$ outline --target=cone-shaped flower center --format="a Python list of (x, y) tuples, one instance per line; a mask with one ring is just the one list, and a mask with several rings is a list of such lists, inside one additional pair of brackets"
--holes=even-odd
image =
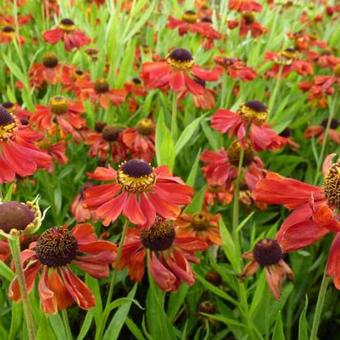
[(254, 15), (250, 12), (247, 12), (242, 15), (242, 16), (246, 24), (250, 25), (250, 24), (254, 23), (255, 19)]
[(216, 311), (216, 309), (215, 305), (210, 301), (207, 300), (200, 302), (198, 306), (198, 311), (202, 313), (214, 314)]
[(197, 19), (197, 15), (195, 11), (189, 10), (188, 10), (183, 14), (182, 19), (182, 20), (188, 23), (196, 23)]
[(158, 217), (153, 225), (148, 229), (143, 229), (141, 233), (141, 241), (144, 247), (148, 248), (154, 251), (163, 251), (169, 249), (172, 245), (174, 241), (176, 236), (172, 221), (162, 219)]
[(239, 113), (246, 122), (251, 122), (260, 125), (264, 124), (266, 122), (268, 115), (268, 110), (266, 106), (261, 102), (256, 100), (252, 100), (247, 102), (240, 106), (239, 111)]
[(101, 121), (97, 121), (95, 124), (95, 131), (99, 133), (101, 133), (105, 127), (106, 125), (106, 123)]
[(338, 209), (340, 209), (340, 161), (338, 161), (331, 166), (325, 178), (324, 185), (324, 189), (327, 200), (330, 205), (334, 206)]
[(33, 222), (35, 218), (35, 214), (33, 210), (27, 205), (23, 203), (14, 201), (6, 202), (0, 204), (0, 229), (7, 233), (9, 233), (11, 229), (25, 230), (28, 225)]
[[(330, 128), (336, 130), (338, 127), (340, 123), (339, 122), (337, 119), (331, 119), (330, 126)], [(328, 124), (328, 120), (327, 118), (325, 119), (321, 122), (321, 127), (322, 125), (325, 129), (326, 128)]]
[(123, 163), (120, 167), (117, 173), (117, 179), (118, 183), (122, 186), (123, 190), (130, 192), (146, 192), (150, 190), (154, 184), (156, 179), (153, 169), (148, 163), (143, 160), (134, 159)]
[(68, 106), (66, 98), (65, 98), (61, 96), (56, 96), (52, 97), (49, 104), (50, 104), (50, 108), (53, 113), (57, 115), (61, 115), (67, 112), (68, 110)]
[(138, 123), (136, 129), (137, 127), (137, 130), (140, 134), (148, 136), (149, 135), (154, 132), (155, 128), (154, 124), (152, 120), (148, 118), (142, 118)]
[(15, 28), (11, 26), (6, 26), (2, 28), (2, 32), (4, 33), (8, 33), (10, 34), (15, 32)]
[(48, 52), (50, 53), (46, 53), (43, 57), (43, 62), (42, 60), (43, 65), (47, 68), (55, 68), (58, 64), (58, 59), (56, 55), (52, 52)]
[(280, 51), (275, 59), (275, 61), (277, 64), (286, 65), (290, 65), (298, 56), (296, 49), (292, 48), (287, 48), (286, 50)]
[(208, 230), (211, 226), (209, 219), (207, 215), (201, 212), (202, 213), (197, 213), (193, 215), (192, 223), (191, 224), (192, 228), (196, 231), (204, 231)]
[(207, 23), (212, 23), (213, 22), (211, 18), (212, 17), (206, 16), (205, 16), (199, 21)]
[(256, 244), (253, 251), (253, 255), (256, 262), (262, 266), (268, 266), (276, 264), (282, 259), (282, 252), (281, 248), (279, 244), (276, 240), (268, 239), (263, 239)]
[(142, 83), (142, 81), (138, 78), (136, 77), (132, 79), (132, 82), (136, 85), (141, 85)]
[(119, 134), (119, 130), (117, 127), (113, 126), (105, 126), (102, 131), (102, 136), (105, 141), (112, 142), (117, 140)]
[(9, 102), (4, 102), (0, 105), (3, 107), (9, 112), (12, 113), (15, 107), (15, 104), (14, 103), (7, 101)]
[(5, 141), (8, 139), (12, 137), (14, 129), (16, 128), (16, 124), (14, 119), (10, 112), (9, 112), (2, 106), (0, 106), (0, 141)]
[(64, 31), (64, 32), (69, 33), (75, 30), (76, 27), (74, 23), (71, 19), (65, 18), (60, 21), (59, 28)]
[(167, 56), (166, 60), (170, 65), (176, 69), (181, 70), (187, 70), (191, 69), (194, 64), (194, 62), (193, 58), (191, 54), (188, 50), (180, 48), (174, 50)]
[(50, 267), (55, 267), (64, 266), (72, 262), (76, 255), (78, 247), (77, 241), (73, 234), (66, 228), (62, 227), (55, 227), (47, 230), (40, 236), (37, 242), (35, 250), (38, 258), (41, 263)]
[[(241, 145), (238, 141), (234, 141), (230, 146), (227, 151), (228, 157), (231, 164), (235, 166), (238, 166), (240, 159), (241, 149)], [(254, 157), (254, 152), (252, 148), (250, 143), (246, 142), (244, 146), (243, 147), (244, 151), (243, 162), (243, 166), (247, 166), (250, 165)]]
[(103, 93), (108, 92), (109, 88), (109, 86), (108, 82), (104, 79), (100, 79), (95, 82), (95, 89), (97, 93)]

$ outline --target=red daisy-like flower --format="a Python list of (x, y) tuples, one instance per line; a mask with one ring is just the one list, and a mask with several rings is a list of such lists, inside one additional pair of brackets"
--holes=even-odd
[(240, 276), (241, 279), (253, 275), (262, 267), (264, 268), (266, 276), (267, 283), (272, 293), (276, 299), (280, 299), (281, 293), (281, 289), (283, 282), (287, 279), (292, 280), (294, 279), (294, 275), (291, 269), (283, 259), (283, 252), (279, 243), (277, 240), (268, 239), (264, 239), (258, 242), (257, 242), (252, 252), (248, 252), (243, 255), (244, 258), (250, 261), (245, 267)]
[(43, 57), (42, 63), (34, 64), (31, 68), (29, 72), (31, 86), (35, 88), (39, 88), (45, 84), (49, 84), (54, 85), (61, 82), (63, 73), (64, 66), (60, 65), (57, 56), (53, 53), (46, 53)]
[(190, 203), (193, 193), (193, 189), (189, 186), (185, 185), (179, 177), (173, 177), (166, 166), (161, 166), (154, 169), (145, 161), (135, 159), (122, 163), (117, 171), (111, 168), (98, 167), (89, 177), (96, 180), (112, 181), (112, 183), (94, 186), (85, 191), (85, 206), (91, 210), (95, 210), (97, 216), (103, 220), (103, 224), (106, 226), (117, 219), (122, 212), (132, 223), (149, 226), (153, 224), (157, 215), (167, 219), (175, 219), (180, 213), (180, 206)]
[(51, 98), (49, 106), (41, 105), (37, 105), (35, 111), (30, 117), (30, 121), (33, 126), (35, 125), (42, 131), (48, 130), (51, 132), (56, 129), (61, 133), (62, 137), (70, 134), (78, 141), (82, 139), (78, 131), (87, 124), (82, 116), (84, 112), (84, 108), (81, 102), (74, 102), (61, 96), (56, 96)]
[(293, 48), (288, 48), (278, 53), (274, 52), (266, 52), (265, 59), (270, 61), (274, 61), (274, 64), (270, 70), (266, 72), (267, 76), (275, 78), (281, 71), (281, 76), (286, 77), (292, 72), (295, 71), (300, 75), (305, 76), (313, 74), (313, 68), (312, 64), (308, 61), (300, 60), (297, 51)]
[(81, 47), (90, 43), (91, 39), (84, 33), (78, 29), (76, 27), (73, 21), (66, 18), (61, 20), (59, 26), (56, 28), (46, 32), (43, 35), (45, 41), (50, 43), (54, 45), (59, 41), (63, 40), (65, 49), (69, 52), (75, 48), (77, 49)]
[(133, 78), (132, 81), (127, 82), (123, 85), (127, 93), (128, 97), (128, 102), (129, 110), (130, 112), (134, 112), (136, 111), (138, 107), (138, 103), (136, 97), (143, 97), (147, 95), (147, 91), (144, 86), (142, 82), (139, 78)]
[(265, 123), (268, 115), (267, 107), (259, 101), (253, 100), (254, 101), (249, 101), (240, 106), (239, 110), (236, 112), (224, 109), (219, 109), (213, 116), (211, 120), (211, 124), (214, 129), (220, 132), (224, 133), (228, 132), (229, 136), (236, 136), (242, 144), (245, 140), (247, 129), (249, 127), (249, 139), (253, 148), (257, 151), (268, 150), (275, 150), (284, 146), (286, 142), (285, 138), (280, 136)]
[(233, 80), (239, 79), (243, 81), (251, 81), (255, 79), (257, 74), (256, 73), (253, 69), (253, 68), (246, 66), (246, 64), (241, 60), (237, 58), (228, 58), (220, 56), (218, 56), (214, 58), (215, 62), (219, 65), (216, 67), (222, 67), (221, 72), (224, 70)]
[(1, 29), (0, 34), (0, 44), (7, 44), (11, 43), (15, 40), (19, 40), (18, 41), (19, 44), (23, 44), (25, 41), (24, 37), (21, 36), (16, 34), (16, 30), (15, 29), (13, 26), (5, 26)]
[(81, 92), (81, 96), (85, 99), (90, 98), (93, 103), (99, 103), (102, 107), (106, 109), (112, 104), (118, 106), (124, 101), (127, 93), (125, 89), (110, 89), (108, 82), (104, 79), (100, 79), (95, 82), (90, 84), (90, 86), (83, 88)]
[(178, 234), (174, 226), (173, 221), (165, 220), (157, 217), (153, 225), (148, 229), (137, 227), (128, 231), (123, 247), (122, 256), (119, 264), (120, 268), (128, 267), (129, 277), (135, 281), (141, 281), (144, 275), (145, 269), (145, 264), (146, 250), (150, 249), (150, 261), (149, 266), (152, 277), (160, 288), (165, 291), (173, 291), (177, 290), (181, 282), (185, 282), (191, 286), (195, 281), (194, 274), (190, 266), (189, 262), (199, 263), (199, 259), (195, 256), (195, 252), (204, 250), (208, 247), (207, 243), (190, 234)]
[[(72, 264), (96, 278), (101, 278), (109, 276), (109, 267), (115, 258), (116, 246), (110, 242), (102, 240), (98, 240), (93, 227), (89, 224), (78, 224), (71, 231), (64, 227), (56, 227), (46, 230), (39, 238), (36, 242), (31, 243), (29, 249), (24, 250), (21, 254), (21, 259), (24, 269), (24, 273), (26, 284), (26, 288), (29, 293), (32, 291), (36, 277), (40, 272), (40, 277), (38, 287), (39, 294), (44, 312), (54, 314), (63, 309), (65, 309), (75, 302), (81, 309), (89, 309), (95, 306), (95, 298), (90, 290), (73, 272), (70, 266)], [(21, 300), (21, 295), (17, 278), (14, 278), (9, 287), (9, 298), (17, 302)]]
[(220, 72), (212, 71), (206, 71), (202, 69), (197, 65), (194, 65), (194, 61), (190, 52), (185, 49), (179, 48), (173, 50), (167, 57), (165, 61), (145, 63), (142, 66), (142, 71), (141, 75), (147, 87), (166, 89), (170, 87), (174, 92), (181, 93), (187, 91), (193, 94), (198, 95), (203, 94), (204, 88), (191, 77), (195, 76), (200, 79), (208, 81), (214, 81), (218, 79)]
[(35, 142), (42, 137), (33, 131), (27, 126), (22, 125), (12, 114), (7, 111), (4, 107), (0, 106), (0, 183), (11, 182), (18, 176), (23, 177), (29, 176), (35, 173), (40, 168), (49, 169), (51, 165), (52, 160), (50, 156), (36, 147)]
[(297, 180), (283, 177), (276, 173), (268, 172), (265, 178), (258, 182), (253, 192), (253, 196), (256, 201), (271, 204), (278, 204), (283, 205), (287, 208), (292, 210), (292, 214), (282, 224), (276, 238), (285, 252), (292, 251), (305, 247), (319, 240), (326, 234), (332, 231), (335, 232), (340, 232), (340, 222), (335, 210), (340, 206), (339, 196), (340, 174), (340, 166), (339, 162), (331, 165), (330, 161), (334, 154), (327, 157), (324, 163), (325, 182), (323, 188), (301, 182)]
[(84, 141), (86, 145), (90, 145), (88, 153), (90, 157), (99, 157), (100, 161), (105, 161), (110, 156), (114, 162), (117, 163), (121, 162), (127, 158), (127, 149), (125, 145), (122, 140), (122, 127), (116, 126), (107, 125), (101, 122), (97, 122), (95, 128), (95, 132), (89, 132), (85, 133)]
[(128, 148), (133, 158), (143, 159), (149, 162), (151, 162), (154, 157), (155, 153), (155, 125), (153, 121), (149, 118), (144, 118), (138, 122), (136, 128), (129, 128), (124, 130), (121, 135), (122, 141)]
[(247, 12), (242, 15), (242, 17), (240, 21), (234, 20), (229, 20), (228, 23), (228, 28), (230, 29), (234, 29), (239, 26), (240, 28), (240, 36), (242, 37), (246, 36), (250, 31), (251, 35), (251, 36), (255, 38), (264, 34), (268, 31), (268, 29), (260, 24), (259, 22), (255, 21), (255, 18), (252, 12)]
[[(312, 125), (307, 128), (304, 133), (304, 137), (308, 139), (313, 138), (317, 138), (319, 143), (322, 143), (324, 139), (324, 133), (328, 123), (328, 119), (324, 119), (319, 125)], [(339, 121), (335, 119), (332, 119), (328, 130), (328, 135), (331, 140), (336, 144), (340, 144), (340, 131), (338, 131), (339, 123)]]
[(90, 74), (79, 69), (74, 67), (67, 67), (63, 69), (63, 74), (61, 79), (63, 87), (63, 91), (68, 92), (72, 92), (75, 96), (80, 97), (83, 89), (91, 87), (91, 81)]

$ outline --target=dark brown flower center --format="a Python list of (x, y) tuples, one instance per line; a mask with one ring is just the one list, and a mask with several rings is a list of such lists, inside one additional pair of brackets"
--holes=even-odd
[(143, 229), (141, 233), (141, 241), (144, 247), (148, 248), (154, 251), (163, 251), (169, 249), (172, 245), (174, 241), (176, 236), (172, 221), (166, 220), (159, 218), (157, 218), (155, 223), (148, 229)]
[(23, 203), (14, 201), (6, 202), (0, 204), (0, 229), (7, 233), (12, 229), (23, 230), (31, 223), (35, 220), (35, 214), (30, 207)]
[(256, 244), (253, 251), (253, 255), (256, 262), (262, 266), (268, 266), (277, 264), (282, 258), (282, 252), (281, 248), (279, 244), (276, 240), (270, 239), (263, 239)]
[(217, 272), (212, 270), (206, 273), (208, 274), (205, 275), (205, 279), (212, 284), (216, 286), (218, 286), (222, 284), (222, 278), (220, 274)]
[(105, 122), (97, 121), (95, 124), (95, 131), (99, 133), (102, 132), (106, 125), (106, 123)]
[(55, 68), (58, 64), (58, 59), (56, 55), (52, 52), (48, 53), (46, 53), (43, 57), (43, 62), (42, 60), (43, 65), (47, 68)]
[(332, 206), (334, 206), (338, 209), (340, 209), (340, 160), (332, 165), (328, 171), (328, 173), (325, 178), (324, 183), (324, 189), (325, 195), (329, 204)]
[(254, 156), (254, 152), (252, 148), (250, 143), (246, 142), (244, 146), (240, 146), (242, 145), (238, 141), (234, 141), (230, 146), (227, 151), (228, 157), (231, 164), (237, 167), (240, 161), (241, 149), (242, 148), (244, 149), (243, 162), (243, 166), (248, 166), (252, 163)]
[(192, 223), (191, 225), (194, 230), (199, 232), (200, 231), (204, 231), (208, 230), (211, 226), (210, 222), (206, 214), (202, 213), (198, 213), (194, 214), (192, 219)]
[(11, 26), (6, 26), (2, 28), (2, 32), (7, 33), (11, 33), (15, 32), (15, 28)]
[(15, 122), (15, 121), (12, 115), (8, 112), (6, 108), (2, 106), (0, 106), (0, 127), (2, 127), (7, 126)]
[(108, 82), (104, 79), (100, 79), (95, 82), (95, 89), (97, 93), (103, 93), (108, 92), (109, 88), (109, 86)]
[(103, 129), (102, 132), (102, 136), (105, 141), (110, 142), (116, 141), (119, 135), (120, 130), (116, 127), (114, 126), (110, 126), (106, 125)]
[(288, 48), (284, 50), (279, 52), (277, 58), (276, 56), (275, 62), (282, 65), (290, 65), (298, 56), (298, 54), (295, 48)]
[[(335, 130), (336, 129), (337, 129), (339, 125), (339, 121), (336, 119), (331, 119), (330, 126), (330, 128)], [(325, 119), (321, 122), (321, 127), (322, 125), (325, 129), (326, 128), (328, 124), (328, 120), (327, 118)]]
[(254, 23), (255, 19), (254, 15), (250, 12), (246, 12), (248, 13), (244, 13), (242, 16), (246, 24), (250, 25), (250, 24)]
[(132, 79), (132, 82), (136, 85), (141, 85), (142, 83), (142, 82), (138, 77), (137, 79), (136, 77)]
[(66, 98), (65, 98), (61, 96), (55, 96), (50, 99), (50, 108), (53, 113), (57, 115), (61, 115), (67, 112), (68, 110), (68, 106)]
[(5, 141), (12, 137), (16, 126), (15, 120), (11, 114), (11, 113), (2, 106), (0, 106), (0, 141)]
[(123, 163), (120, 167), (117, 172), (117, 182), (121, 185), (123, 190), (134, 193), (141, 192), (148, 192), (153, 186), (156, 180), (156, 177), (151, 166), (143, 160), (134, 159)]
[(3, 107), (8, 111), (10, 112), (14, 109), (15, 105), (14, 103), (7, 101), (9, 102), (4, 102), (0, 105)]
[(216, 308), (214, 304), (210, 301), (207, 300), (205, 301), (200, 302), (198, 307), (198, 311), (202, 313), (214, 314), (216, 312)]
[(55, 227), (47, 230), (41, 235), (37, 242), (35, 250), (37, 256), (41, 263), (49, 267), (55, 267), (64, 266), (71, 263), (76, 256), (78, 248), (78, 244), (76, 239), (72, 233), (66, 228), (62, 227)]
[(201, 17), (201, 22), (210, 23), (212, 23), (212, 21), (211, 17), (205, 16), (202, 18)]
[(191, 69), (192, 65), (193, 67), (194, 61), (192, 55), (188, 50), (181, 48), (179, 48), (174, 50), (170, 53), (166, 59), (169, 64), (176, 69), (185, 70)]
[(65, 18), (60, 21), (59, 28), (64, 31), (64, 32), (69, 33), (75, 30), (75, 28), (76, 28), (74, 23), (71, 19)]

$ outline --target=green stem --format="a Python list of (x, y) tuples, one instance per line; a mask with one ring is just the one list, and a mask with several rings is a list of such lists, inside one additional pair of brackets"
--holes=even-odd
[[(116, 285), (117, 274), (118, 270), (116, 267), (111, 278), (110, 287), (109, 285), (109, 290), (103, 314), (101, 323), (98, 328), (98, 331), (95, 338), (97, 340), (101, 340), (103, 337), (104, 329), (108, 318), (110, 313), (110, 304), (112, 299), (115, 283)], [(117, 266), (119, 264), (122, 253), (124, 241), (127, 233), (128, 227), (128, 221), (126, 221), (123, 226), (122, 234), (120, 242), (118, 247), (116, 260), (115, 262)]]
[(273, 107), (274, 107), (277, 95), (280, 88), (282, 77), (283, 66), (281, 65), (280, 64), (279, 70), (276, 81), (274, 89), (271, 95), (268, 107), (268, 121), (272, 111)]
[(174, 141), (176, 140), (177, 132), (177, 98), (175, 93), (173, 94), (172, 105), (172, 109), (171, 126), (171, 133)]
[(324, 157), (325, 150), (329, 133), (329, 131), (333, 117), (334, 117), (337, 99), (335, 96), (330, 106), (330, 113), (327, 122), (326, 128), (324, 132), (324, 136), (321, 149), (320, 155), (318, 158), (317, 165), (317, 169), (316, 174), (314, 180), (314, 185), (317, 183), (319, 176), (322, 171), (320, 171), (321, 165), (323, 161)]
[(317, 340), (317, 335), (320, 322), (321, 318), (321, 314), (322, 312), (328, 285), (330, 281), (330, 277), (327, 277), (326, 270), (325, 271), (322, 280), (320, 288), (316, 306), (313, 321), (311, 333), (310, 338), (312, 340)]
[(67, 311), (66, 309), (65, 309), (61, 311), (63, 321), (67, 336), (67, 340), (68, 339), (72, 340), (73, 338), (69, 322)]
[(236, 244), (238, 244), (238, 237), (237, 228), (239, 224), (239, 198), (240, 180), (243, 162), (244, 156), (244, 149), (241, 145), (240, 150), (240, 155), (238, 167), (237, 177), (235, 183), (234, 197), (233, 208), (233, 217), (232, 222), (233, 230), (232, 228), (233, 233), (233, 237)]
[(24, 314), (26, 321), (28, 332), (28, 340), (35, 340), (35, 330), (33, 317), (30, 303), (28, 293), (26, 287), (24, 272), (22, 264), (20, 257), (20, 245), (19, 234), (11, 236), (13, 237), (9, 239), (9, 243), (13, 260), (15, 265), (15, 269), (16, 275), (18, 282), (22, 300), (23, 306)]

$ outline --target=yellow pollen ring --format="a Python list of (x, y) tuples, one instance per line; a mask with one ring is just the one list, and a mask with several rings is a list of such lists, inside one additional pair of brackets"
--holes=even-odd
[(0, 141), (2, 142), (7, 140), (11, 138), (15, 129), (16, 129), (17, 125), (15, 122), (9, 124), (0, 126)]
[(66, 25), (62, 23), (60, 23), (59, 26), (60, 29), (67, 33), (73, 32), (76, 28), (76, 26), (72, 24), (70, 25)]
[(49, 103), (50, 107), (52, 112), (58, 115), (63, 114), (67, 112), (68, 108), (67, 100), (64, 97), (60, 96), (54, 96), (56, 97), (52, 97)]
[(340, 161), (338, 161), (331, 166), (325, 178), (324, 185), (324, 189), (325, 195), (329, 204), (336, 207), (338, 209), (340, 209)]
[(196, 13), (190, 13), (186, 12), (188, 13), (184, 13), (182, 17), (182, 20), (188, 23), (192, 23), (190, 24), (196, 23), (197, 19), (197, 17)]
[(144, 176), (140, 177), (133, 177), (128, 175), (123, 172), (120, 168), (117, 172), (117, 181), (122, 187), (124, 191), (136, 193), (146, 192), (150, 191), (154, 184), (156, 180), (156, 177), (154, 173), (152, 173), (149, 175)]
[(239, 109), (239, 113), (243, 119), (247, 122), (252, 122), (256, 124), (257, 125), (261, 125), (265, 123), (267, 119), (268, 115), (268, 110), (262, 112), (258, 112), (254, 110), (247, 106), (248, 105), (243, 104)]
[(279, 52), (277, 57), (275, 58), (275, 62), (282, 65), (290, 65), (296, 58), (297, 60), (297, 53), (293, 51), (289, 51), (286, 50)]
[(194, 63), (194, 60), (178, 61), (174, 59), (173, 59), (168, 56), (166, 59), (167, 63), (171, 65), (172, 67), (177, 69), (180, 70), (189, 70), (193, 67)]

